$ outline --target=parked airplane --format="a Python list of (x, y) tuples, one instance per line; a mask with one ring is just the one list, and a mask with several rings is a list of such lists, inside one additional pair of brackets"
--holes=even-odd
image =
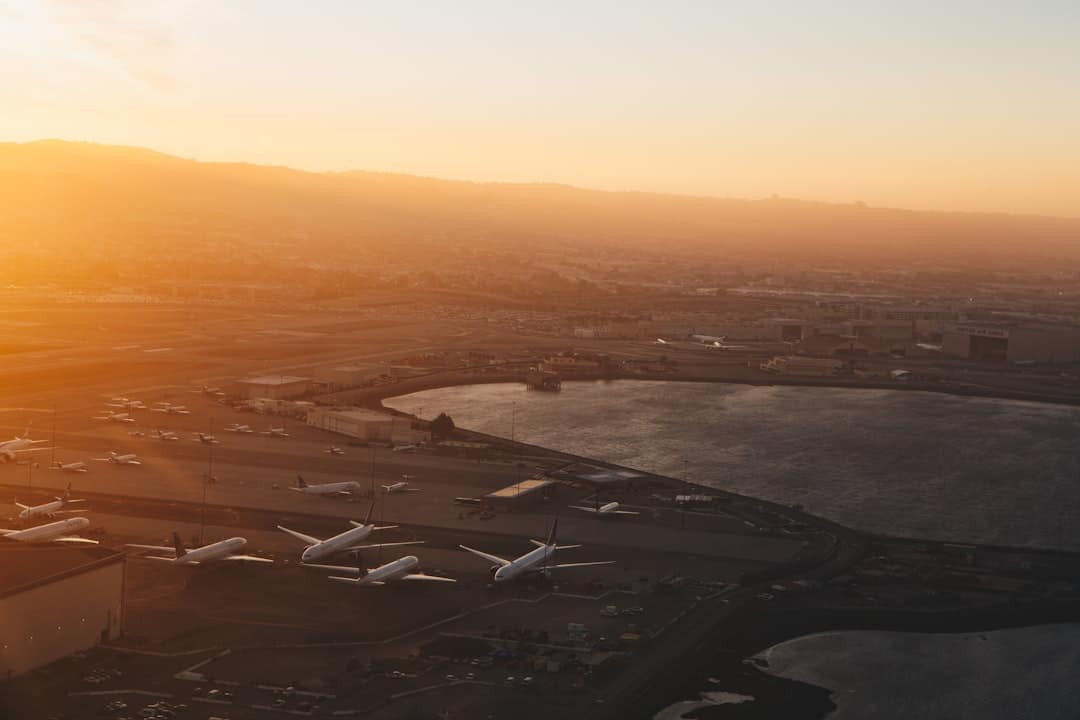
[(164, 431), (157, 429), (151, 436), (152, 438), (164, 441), (179, 441), (180, 437), (175, 431)]
[(101, 421), (105, 421), (125, 423), (133, 423), (137, 421), (127, 413), (117, 413), (109, 411), (104, 411), (105, 415), (96, 416), (91, 419)]
[(364, 522), (350, 521), (352, 528), (330, 538), (322, 539), (301, 533), (279, 525), (278, 529), (304, 542), (305, 548), (301, 554), (301, 561), (305, 563), (314, 562), (342, 552), (351, 552), (388, 547), (420, 544), (424, 541), (412, 541), (366, 545), (360, 545), (372, 532), (396, 528), (398, 526), (376, 526), (370, 521), (375, 506), (372, 502)]
[(84, 473), (88, 472), (88, 468), (85, 463), (81, 462), (63, 463), (59, 461), (55, 461), (51, 469), (61, 471), (67, 473)]
[(388, 495), (389, 494), (399, 492), (417, 492), (421, 489), (409, 487), (409, 482), (414, 476), (407, 474), (402, 474), (402, 481), (401, 481), (387, 485), (380, 485)]
[(87, 502), (81, 499), (70, 499), (70, 491), (71, 487), (70, 482), (63, 495), (57, 497), (52, 501), (34, 506), (25, 505), (15, 501), (14, 504), (21, 509), (17, 519), (24, 521), (36, 517), (45, 517), (52, 518), (56, 515), (78, 513), (87, 511), (83, 509), (66, 510), (70, 504)]
[(330, 446), (324, 450), (324, 453), (335, 455), (344, 455), (345, 451), (341, 448), (336, 446)]
[(128, 544), (127, 547), (142, 549), (171, 554), (171, 556), (155, 555), (145, 555), (144, 558), (168, 562), (179, 565), (199, 565), (227, 561), (266, 563), (273, 563), (272, 559), (238, 553), (248, 544), (244, 537), (235, 537), (188, 550), (176, 532), (173, 532), (173, 547), (136, 544)]
[(190, 391), (196, 393), (200, 393), (211, 396), (220, 397), (224, 397), (225, 393), (218, 387), (209, 387), (205, 385), (201, 385), (201, 390), (196, 390)]
[(583, 506), (570, 506), (570, 507), (595, 514), (600, 517), (628, 515), (640, 515), (640, 513), (635, 511), (621, 510), (618, 502), (613, 501), (602, 505), (598, 503), (593, 507)]
[(250, 426), (234, 423), (225, 427), (224, 429), (229, 432), (240, 433), (253, 433), (254, 431)]
[(288, 438), (289, 436), (284, 427), (278, 428), (270, 427), (267, 431), (263, 431), (258, 434), (279, 438)]
[(196, 441), (205, 444), (219, 444), (219, 441), (211, 434), (204, 433), (200, 432), (196, 432), (192, 438)]
[(140, 400), (123, 397), (112, 398), (106, 405), (107, 407), (122, 408), (120, 409), (133, 410), (146, 409), (147, 406)]
[[(304, 566), (331, 571), (342, 574), (328, 576), (329, 580), (351, 584), (358, 587), (381, 586), (393, 581), (402, 580), (444, 582), (454, 583), (456, 579), (415, 572), (419, 567), (419, 561), (417, 557), (409, 555), (371, 569), (343, 566), (313, 564)], [(355, 577), (345, 577), (341, 575), (351, 575)]]
[(90, 522), (86, 517), (76, 517), (20, 530), (0, 529), (0, 535), (11, 540), (30, 542), (57, 542), (75, 544), (99, 544), (94, 540), (78, 537), (71, 535), (89, 526)]
[(290, 490), (303, 493), (317, 495), (350, 495), (355, 491), (359, 491), (361, 487), (359, 483), (355, 481), (349, 481), (315, 484), (313, 485), (306, 482), (302, 476), (297, 475), (297, 487), (289, 487)]
[(167, 402), (158, 402), (152, 411), (155, 412), (170, 414), (187, 415), (191, 412), (183, 405), (177, 405)]
[(28, 427), (22, 436), (17, 436), (11, 440), (0, 442), (0, 462), (5, 463), (15, 461), (18, 455), (23, 453), (34, 452), (51, 449), (52, 448), (33, 447), (48, 442), (47, 440), (31, 440), (29, 437), (30, 431)]
[(654, 344), (663, 345), (667, 345), (668, 343), (669, 342), (661, 338), (657, 338), (654, 342)]
[(99, 458), (94, 458), (95, 461), (102, 461), (109, 462), (120, 465), (141, 465), (141, 462), (135, 454), (118, 454), (114, 451), (110, 451), (109, 457)]
[(406, 453), (410, 453), (414, 452), (419, 449), (419, 446), (414, 444), (409, 444), (407, 445), (403, 445), (393, 446), (392, 449), (393, 452)]
[(491, 567), (493, 580), (497, 583), (510, 581), (529, 574), (540, 574), (546, 577), (553, 570), (614, 564), (614, 561), (604, 561), (551, 564), (556, 551), (580, 547), (579, 545), (558, 545), (556, 536), (557, 528), (557, 518), (553, 523), (546, 541), (532, 540), (537, 547), (533, 550), (515, 559), (510, 560), (462, 545), (460, 548), (496, 564)]

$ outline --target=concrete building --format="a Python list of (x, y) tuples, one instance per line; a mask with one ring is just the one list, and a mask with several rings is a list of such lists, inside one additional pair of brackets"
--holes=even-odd
[(948, 356), (982, 362), (1015, 363), (1041, 363), (1054, 364), (1080, 362), (1080, 327), (1068, 325), (1000, 323), (967, 323), (950, 326), (943, 335), (942, 352)]
[(233, 394), (243, 399), (256, 399), (263, 398), (275, 400), (300, 397), (311, 389), (312, 378), (284, 375), (270, 375), (248, 378), (239, 380), (234, 383)]
[(408, 445), (429, 441), (430, 433), (426, 430), (413, 428), (409, 419), (362, 408), (314, 408), (307, 414), (307, 424), (311, 426), (370, 442), (391, 443), (397, 445)]
[(99, 546), (69, 547), (24, 543), (0, 539), (0, 679), (16, 676), (120, 636), (124, 617), (124, 591), (126, 563), (124, 554)]
[(904, 321), (910, 324), (914, 332), (918, 335), (937, 335), (942, 333), (948, 325), (956, 321), (959, 315), (955, 309), (943, 306), (886, 304), (861, 304), (859, 308), (859, 319), (882, 321)]

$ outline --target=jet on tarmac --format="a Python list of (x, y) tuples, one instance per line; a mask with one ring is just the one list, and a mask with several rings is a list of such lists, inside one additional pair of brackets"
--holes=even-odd
[(228, 561), (233, 562), (274, 563), (272, 559), (239, 553), (248, 544), (244, 537), (235, 537), (188, 550), (176, 532), (173, 532), (173, 547), (136, 544), (128, 544), (127, 547), (164, 553), (168, 555), (143, 555), (144, 558), (172, 563), (178, 565), (202, 565)]
[(618, 502), (613, 501), (602, 505), (598, 503), (594, 507), (584, 506), (569, 506), (572, 508), (595, 514), (597, 517), (620, 516), (624, 516), (628, 515), (635, 516), (641, 514), (635, 511), (621, 510)]
[(140, 465), (142, 464), (138, 457), (134, 454), (118, 454), (114, 451), (110, 451), (109, 457), (98, 458), (94, 458), (95, 461), (101, 461), (121, 465)]
[(20, 510), (18, 518), (21, 522), (37, 517), (47, 517), (51, 519), (57, 515), (86, 512), (86, 509), (67, 509), (68, 505), (87, 502), (81, 499), (70, 499), (71, 484), (69, 484), (63, 495), (57, 497), (52, 501), (40, 505), (32, 506), (22, 504), (16, 501), (14, 503)]
[(412, 541), (365, 545), (357, 544), (363, 542), (373, 531), (393, 529), (398, 526), (376, 526), (370, 521), (375, 506), (372, 502), (364, 522), (350, 521), (352, 528), (330, 538), (322, 539), (295, 531), (280, 525), (278, 529), (304, 542), (305, 548), (301, 554), (301, 562), (312, 563), (342, 552), (358, 552), (364, 550), (398, 546), (422, 544), (423, 541)]
[(13, 540), (27, 542), (56, 542), (70, 544), (99, 544), (94, 540), (78, 537), (71, 535), (89, 526), (90, 522), (86, 517), (75, 517), (29, 528), (18, 530), (0, 529), (0, 536)]
[(30, 431), (28, 427), (22, 436), (17, 436), (11, 440), (0, 442), (0, 462), (7, 463), (17, 460), (18, 455), (31, 452), (38, 452), (52, 448), (37, 447), (37, 445), (49, 442), (45, 440), (33, 440), (29, 438)]
[(328, 576), (329, 580), (349, 584), (358, 587), (382, 586), (390, 582), (401, 580), (443, 582), (454, 583), (456, 579), (416, 572), (419, 568), (419, 561), (417, 557), (409, 555), (371, 569), (344, 566), (309, 564), (303, 566), (340, 573), (337, 575)]
[(290, 487), (289, 490), (306, 494), (321, 495), (335, 495), (339, 496), (350, 495), (355, 491), (359, 491), (361, 486), (357, 481), (348, 481), (317, 484), (312, 485), (306, 482), (302, 476), (297, 475), (297, 487)]
[(546, 577), (554, 570), (607, 565), (614, 564), (614, 561), (604, 561), (552, 564), (556, 551), (580, 547), (580, 545), (557, 545), (557, 520), (553, 521), (547, 541), (531, 540), (537, 548), (515, 559), (510, 560), (463, 545), (458, 547), (495, 564), (491, 568), (493, 580), (497, 583), (506, 582), (525, 576), (539, 574)]

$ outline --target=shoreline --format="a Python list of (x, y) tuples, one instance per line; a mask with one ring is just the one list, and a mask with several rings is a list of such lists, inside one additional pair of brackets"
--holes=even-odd
[[(671, 375), (659, 373), (644, 373), (628, 375), (576, 375), (563, 378), (563, 382), (636, 381), (727, 384), (760, 387), (774, 386), (828, 388), (859, 390), (887, 390), (934, 393), (955, 396), (1070, 406), (1080, 406), (1080, 395), (1062, 395), (943, 382), (870, 380), (835, 377), (790, 377), (770, 375), (761, 378), (760, 374), (706, 375)], [(428, 374), (369, 388), (342, 390), (317, 396), (315, 400), (330, 404), (341, 404), (345, 402), (377, 409), (386, 409), (382, 402), (387, 399), (429, 390), (470, 385), (509, 383), (525, 383), (525, 373), (485, 373), (465, 374), (455, 371)]]

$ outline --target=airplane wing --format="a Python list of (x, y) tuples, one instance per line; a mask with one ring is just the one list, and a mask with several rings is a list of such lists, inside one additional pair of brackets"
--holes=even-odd
[(227, 561), (250, 562), (265, 563), (274, 563), (273, 559), (259, 557), (252, 555), (231, 555), (221, 559)]
[(468, 547), (463, 545), (459, 545), (460, 548), (469, 552), (477, 556), (502, 566), (510, 565), (512, 561), (502, 558), (498, 556)]
[(90, 544), (97, 545), (100, 543), (95, 540), (77, 537), (60, 537), (53, 540), (55, 542), (70, 544)]
[(26, 510), (32, 507), (18, 502), (17, 501), (13, 503), (14, 505), (22, 510)]
[[(570, 545), (557, 545), (556, 550), (560, 550), (577, 549), (583, 546), (579, 544), (572, 544)], [(548, 544), (543, 541), (535, 539), (529, 541), (538, 547), (544, 547)]]
[(4, 536), (13, 533), (18, 531), (12, 529), (0, 528), (0, 536)]
[(175, 548), (166, 546), (158, 546), (139, 544), (126, 544), (125, 547), (137, 549), (150, 550), (160, 552), (175, 553)]
[(355, 578), (350, 578), (335, 576), (328, 576), (328, 579), (334, 581), (352, 584), (360, 587), (371, 586), (384, 586), (386, 583), (382, 581), (372, 581), (361, 583), (359, 579)]
[(16, 454), (45, 451), (53, 448), (35, 447), (36, 448), (27, 448), (19, 449), (12, 451)]
[(615, 561), (597, 561), (595, 562), (566, 563), (549, 565), (542, 566), (546, 569), (564, 569), (581, 567), (609, 565), (615, 564)]
[(359, 575), (359, 569), (355, 567), (335, 565), (331, 565), (308, 563), (301, 563), (301, 567), (308, 568), (312, 568), (339, 573), (346, 573), (355, 575)]
[[(141, 559), (147, 559), (160, 561), (175, 562), (175, 557), (153, 556), (141, 556)], [(187, 564), (199, 564), (196, 562), (190, 562)]]
[(354, 552), (364, 550), (411, 545), (423, 544), (426, 541), (407, 541), (401, 542), (375, 544), (371, 544), (351, 546), (343, 549), (343, 551)]
[(136, 465), (140, 465), (142, 464), (140, 460), (130, 460), (125, 463), (122, 464)]
[(279, 525), (276, 527), (282, 531), (287, 533), (309, 545), (314, 545), (323, 541), (318, 538), (295, 531)]
[(597, 513), (599, 511), (595, 508), (584, 506), (570, 506), (571, 508), (580, 510), (593, 513)]
[(73, 509), (69, 510), (58, 510), (51, 513), (52, 515), (73, 514), (85, 513), (89, 511), (88, 509)]
[(424, 574), (422, 573), (418, 573), (414, 574), (408, 574), (398, 579), (407, 580), (425, 581), (448, 582), (457, 582), (456, 579)]
[(614, 514), (623, 515), (640, 515), (640, 512), (634, 511), (620, 510), (616, 510)]

